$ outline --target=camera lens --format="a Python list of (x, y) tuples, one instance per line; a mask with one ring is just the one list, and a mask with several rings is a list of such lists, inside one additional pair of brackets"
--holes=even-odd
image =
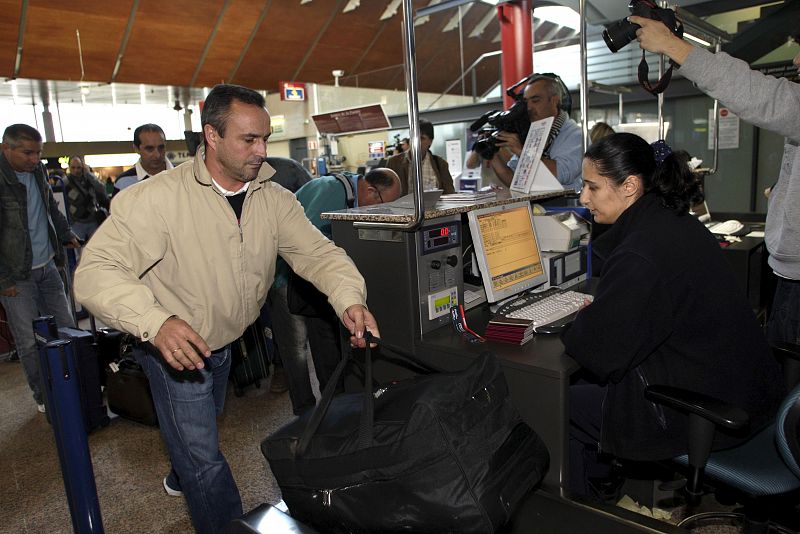
[(602, 35), (605, 42), (609, 50), (614, 54), (636, 38), (636, 31), (641, 27), (637, 24), (629, 23), (625, 18), (607, 26)]

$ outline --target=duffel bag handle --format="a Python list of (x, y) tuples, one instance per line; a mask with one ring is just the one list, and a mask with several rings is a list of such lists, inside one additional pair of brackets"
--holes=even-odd
[[(352, 356), (342, 358), (332, 374), (321, 395), (321, 399), (315, 408), (308, 423), (301, 436), (295, 456), (299, 458), (303, 456), (308, 448), (311, 440), (319, 427), (327, 412), (335, 393), (336, 386), (341, 378), (345, 367), (350, 360)], [(371, 390), (372, 378), (372, 361), (371, 344), (380, 340), (374, 337), (369, 331), (365, 330), (366, 347), (365, 352), (365, 368), (364, 395), (359, 432), (359, 445), (364, 448), (372, 443), (373, 435), (373, 418), (374, 410)]]

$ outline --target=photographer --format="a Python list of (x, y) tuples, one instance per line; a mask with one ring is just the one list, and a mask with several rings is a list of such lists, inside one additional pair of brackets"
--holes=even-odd
[[(660, 21), (634, 16), (627, 20), (641, 27), (635, 32), (641, 48), (651, 52), (664, 54), (680, 66), (680, 73), (695, 84), (705, 93), (718, 100), (743, 119), (755, 125), (786, 136), (783, 160), (779, 177), (770, 194), (765, 233), (765, 239), (769, 255), (769, 264), (777, 275), (778, 280), (767, 329), (768, 338), (771, 343), (800, 341), (800, 209), (795, 201), (800, 193), (800, 124), (796, 118), (800, 108), (800, 85), (785, 79), (779, 79), (751, 70), (748, 64), (721, 52), (716, 54), (696, 47), (677, 37)], [(800, 52), (794, 57), (794, 65), (800, 69)]]
[[(582, 182), (581, 173), (581, 160), (583, 151), (581, 129), (560, 107), (562, 98), (560, 86), (556, 80), (548, 76), (540, 76), (532, 79), (525, 88), (522, 99), (526, 104), (529, 122), (533, 122), (550, 117), (555, 117), (547, 139), (542, 157), (542, 162), (564, 187), (580, 191)], [(504, 131), (497, 133), (497, 148), (507, 148), (513, 155), (507, 163), (496, 154), (491, 160), (492, 168), (503, 183), (510, 186), (519, 157), (522, 153), (523, 143), (518, 134)]]

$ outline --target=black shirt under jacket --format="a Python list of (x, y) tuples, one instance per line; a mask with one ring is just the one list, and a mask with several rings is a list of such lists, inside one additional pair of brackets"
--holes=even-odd
[[(644, 399), (643, 390), (648, 383), (681, 387), (711, 395), (744, 408), (751, 417), (751, 432), (768, 424), (785, 392), (780, 370), (740, 286), (716, 239), (696, 218), (664, 208), (660, 198), (651, 193), (640, 198), (621, 215), (614, 225), (593, 244), (594, 253), (604, 261), (594, 302), (582, 311), (563, 337), (567, 353), (609, 389), (603, 404), (602, 449), (619, 457), (635, 460), (653, 460), (670, 458), (687, 452), (686, 417), (668, 408), (660, 408)], [(717, 434), (715, 449), (733, 446), (745, 438)]]

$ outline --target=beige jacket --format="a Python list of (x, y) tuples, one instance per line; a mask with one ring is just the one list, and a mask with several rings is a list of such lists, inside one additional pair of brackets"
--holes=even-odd
[(236, 339), (258, 316), (273, 280), (277, 254), (281, 255), (298, 274), (314, 283), (325, 294), (340, 317), (348, 306), (366, 303), (366, 287), (362, 277), (348, 256), (311, 225), (293, 194), (268, 179), (276, 172), (266, 162), (247, 191), (240, 224), (227, 200), (213, 186), (200, 149), (195, 159), (124, 190), (114, 199), (112, 214), (93, 236), (84, 250), (74, 280), (75, 299), (103, 322), (148, 341), (155, 336), (166, 319), (174, 315), (184, 320), (205, 339), (213, 351)]

